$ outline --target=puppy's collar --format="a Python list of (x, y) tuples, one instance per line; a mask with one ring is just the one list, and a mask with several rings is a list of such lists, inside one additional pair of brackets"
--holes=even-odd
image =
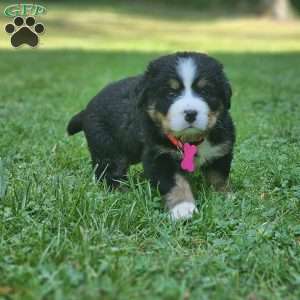
[[(174, 135), (170, 134), (166, 134), (166, 136), (171, 143), (178, 148), (179, 148), (179, 150), (183, 148), (184, 143), (179, 139), (177, 139)], [(191, 143), (190, 144), (197, 146), (201, 144), (204, 140), (204, 138), (203, 137), (198, 140)]]
[(181, 165), (182, 170), (189, 172), (191, 172), (195, 171), (195, 155), (196, 157), (198, 151), (197, 146), (203, 142), (205, 138), (202, 138), (199, 140), (191, 144), (187, 143), (183, 143), (181, 140), (170, 134), (166, 134), (166, 136), (171, 143), (178, 149), (182, 156)]

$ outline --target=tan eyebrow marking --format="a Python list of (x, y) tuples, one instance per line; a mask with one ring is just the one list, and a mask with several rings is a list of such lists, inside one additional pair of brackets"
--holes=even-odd
[(203, 88), (204, 87), (209, 83), (208, 80), (205, 79), (205, 78), (201, 78), (203, 79), (198, 80), (197, 85), (199, 88)]
[(180, 88), (180, 84), (178, 80), (174, 79), (170, 79), (169, 81), (169, 85), (172, 89), (177, 90)]

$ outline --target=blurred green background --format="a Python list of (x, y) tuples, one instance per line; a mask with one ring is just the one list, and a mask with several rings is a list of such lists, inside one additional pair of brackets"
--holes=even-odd
[[(48, 10), (47, 14), (37, 19), (46, 25), (46, 32), (41, 39), (40, 49), (63, 48), (90, 49), (153, 51), (172, 51), (186, 49), (208, 52), (213, 51), (241, 52), (250, 51), (300, 51), (300, 23), (297, 17), (298, 0), (269, 0), (239, 1), (235, 0), (223, 1), (219, 0), (209, 1), (181, 1), (177, 0), (131, 1), (104, 0), (100, 1), (73, 1), (40, 1)], [(0, 34), (0, 48), (11, 48), (7, 34), (3, 30)], [(11, 20), (3, 15), (0, 19), (0, 26), (2, 27)], [(0, 3), (0, 9), (3, 10), (6, 5), (14, 3), (5, 1)]]

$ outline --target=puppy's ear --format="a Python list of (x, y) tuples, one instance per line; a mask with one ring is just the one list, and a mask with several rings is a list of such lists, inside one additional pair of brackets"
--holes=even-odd
[(224, 69), (223, 65), (221, 64), (218, 65), (221, 67), (221, 81), (222, 93), (222, 97), (225, 109), (229, 110), (231, 106), (231, 104), (232, 90), (231, 85), (223, 69)]
[(229, 110), (231, 106), (231, 104), (232, 90), (231, 85), (229, 81), (225, 75), (224, 74), (223, 87), (223, 95), (224, 105), (227, 110)]
[(147, 103), (147, 90), (148, 86), (147, 84), (146, 75), (143, 75), (139, 81), (138, 82), (134, 90), (135, 96), (137, 100), (137, 104), (140, 109), (145, 108)]

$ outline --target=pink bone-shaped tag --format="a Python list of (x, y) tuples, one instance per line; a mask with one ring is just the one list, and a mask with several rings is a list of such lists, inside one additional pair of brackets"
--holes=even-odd
[(197, 148), (195, 145), (191, 145), (187, 143), (184, 143), (183, 148), (183, 155), (181, 163), (181, 168), (186, 171), (189, 172), (193, 172), (195, 169), (195, 165), (194, 158), (197, 154)]

